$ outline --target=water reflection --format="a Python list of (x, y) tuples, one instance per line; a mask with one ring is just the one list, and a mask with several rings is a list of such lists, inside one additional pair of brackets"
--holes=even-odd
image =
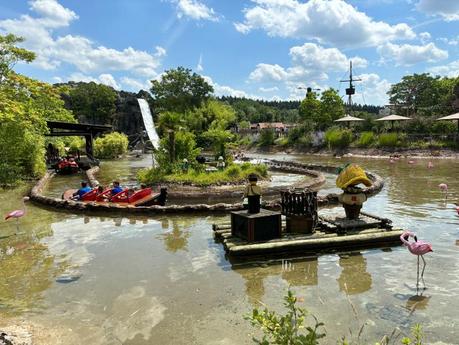
[(360, 253), (351, 253), (351, 254), (339, 256), (339, 265), (342, 269), (340, 276), (337, 280), (341, 291), (344, 291), (346, 294), (351, 295), (359, 294), (369, 290), (372, 285), (372, 279), (371, 274), (367, 272), (367, 262), (365, 257)]
[(187, 219), (183, 218), (174, 218), (170, 220), (168, 219), (163, 219), (161, 222), (161, 227), (165, 232), (157, 237), (164, 242), (165, 248), (168, 251), (174, 253), (180, 251), (180, 250), (187, 251), (188, 240), (191, 234), (188, 228), (192, 226), (197, 220), (196, 218), (191, 218)]
[(291, 286), (313, 286), (318, 284), (318, 262), (317, 257), (312, 257), (299, 260), (283, 260), (280, 262), (268, 264), (264, 264), (242, 265), (233, 267), (235, 271), (241, 275), (245, 281), (245, 292), (252, 306), (258, 306), (262, 300), (265, 293), (264, 280), (270, 276), (274, 277), (279, 276)]

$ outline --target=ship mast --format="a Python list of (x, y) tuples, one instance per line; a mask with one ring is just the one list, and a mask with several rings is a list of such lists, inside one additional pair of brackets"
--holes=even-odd
[(353, 78), (352, 67), (352, 61), (350, 61), (350, 70), (349, 79), (347, 80), (342, 80), (339, 82), (349, 82), (349, 86), (350, 87), (346, 88), (346, 94), (348, 97), (348, 111), (349, 115), (351, 115), (352, 107), (352, 95), (356, 94), (355, 93), (355, 88), (353, 84), (353, 82), (357, 81), (361, 81), (362, 80), (357, 78)]

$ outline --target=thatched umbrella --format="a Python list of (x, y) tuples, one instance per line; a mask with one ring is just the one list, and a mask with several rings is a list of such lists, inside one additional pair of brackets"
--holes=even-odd
[(364, 121), (364, 119), (359, 118), (348, 115), (345, 116), (336, 120), (333, 121), (336, 122), (344, 122), (348, 124), (349, 127), (350, 123), (351, 122)]
[(458, 134), (459, 132), (459, 113), (457, 113), (443, 117), (437, 119), (437, 121), (442, 120), (457, 120), (458, 122)]
[(395, 121), (398, 121), (411, 120), (411, 118), (399, 115), (393, 114), (374, 120), (377, 121), (390, 121), (392, 124), (392, 128)]

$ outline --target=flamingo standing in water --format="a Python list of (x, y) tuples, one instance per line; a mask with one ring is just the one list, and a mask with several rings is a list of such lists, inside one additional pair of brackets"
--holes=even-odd
[[(416, 286), (419, 287), (419, 258), (423, 259), (423, 267), (421, 275), (421, 278), (424, 282), (423, 277), (426, 265), (425, 259), (424, 259), (423, 255), (427, 253), (432, 252), (432, 245), (426, 242), (422, 241), (418, 241), (417, 236), (413, 232), (409, 231), (405, 231), (401, 234), (400, 239), (403, 243), (413, 255), (417, 255), (417, 282)], [(409, 242), (410, 237), (414, 239), (414, 242)]]
[(445, 202), (447, 199), (448, 189), (448, 185), (445, 183), (441, 183), (437, 186), (439, 187), (441, 191), (445, 193)]
[(22, 203), (23, 207), (22, 209), (12, 211), (5, 216), (5, 220), (7, 220), (11, 218), (15, 218), (16, 220), (16, 226), (18, 231), (19, 227), (19, 218), (23, 217), (26, 213), (26, 210), (25, 201), (29, 200), (29, 197), (25, 197), (22, 199)]

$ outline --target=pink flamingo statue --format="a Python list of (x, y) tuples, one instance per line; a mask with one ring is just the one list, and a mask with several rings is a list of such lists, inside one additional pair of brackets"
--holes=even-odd
[(23, 207), (22, 209), (12, 211), (5, 216), (5, 220), (7, 220), (11, 218), (15, 218), (16, 220), (16, 226), (18, 231), (19, 227), (19, 218), (23, 217), (26, 213), (26, 210), (25, 201), (29, 200), (29, 197), (25, 197), (22, 199), (22, 203)]
[[(426, 265), (425, 259), (424, 259), (423, 255), (427, 253), (432, 252), (432, 245), (426, 242), (417, 240), (417, 236), (411, 231), (405, 231), (401, 234), (400, 239), (403, 243), (413, 255), (417, 255), (417, 282), (416, 286), (419, 287), (419, 258), (423, 259), (423, 267), (421, 275), (421, 278), (424, 282), (423, 277)], [(414, 242), (409, 242), (410, 237), (414, 239)]]
[(439, 187), (441, 191), (445, 193), (445, 202), (447, 199), (448, 189), (448, 185), (445, 183), (441, 183), (437, 186)]
[(427, 168), (428, 167), (430, 169), (434, 167), (433, 163), (430, 161), (429, 160)]

